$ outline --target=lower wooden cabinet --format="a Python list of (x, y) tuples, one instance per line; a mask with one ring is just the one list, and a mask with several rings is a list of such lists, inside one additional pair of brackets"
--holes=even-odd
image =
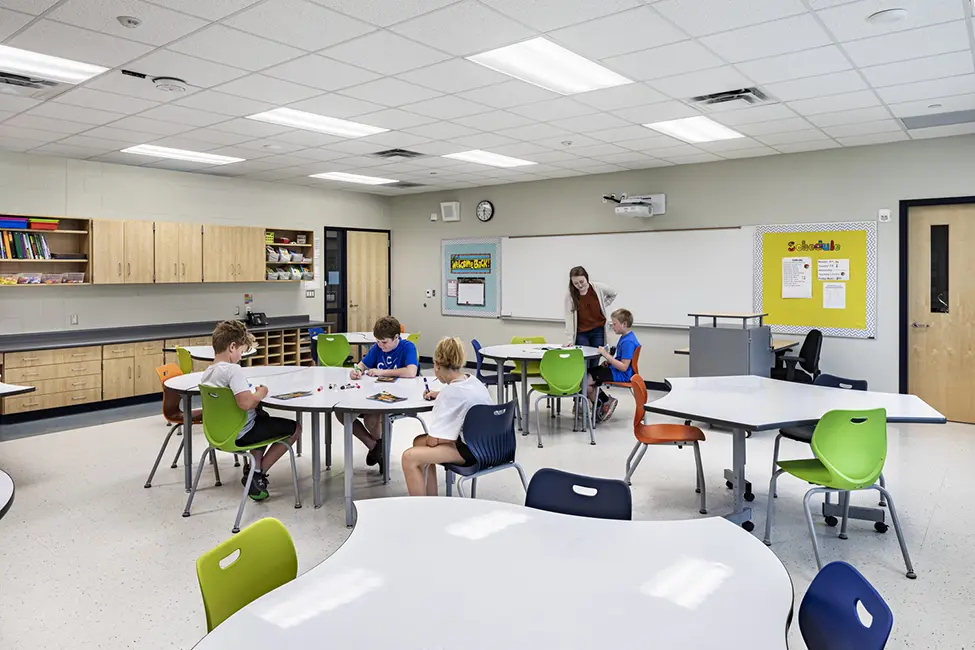
[(152, 356), (139, 356), (135, 358), (134, 386), (133, 391), (135, 395), (144, 395), (162, 392), (162, 387), (155, 369), (163, 364), (163, 356), (161, 352)]
[(135, 360), (133, 356), (128, 358), (108, 359), (103, 360), (102, 377), (102, 395), (104, 400), (109, 400), (132, 397), (134, 394)]

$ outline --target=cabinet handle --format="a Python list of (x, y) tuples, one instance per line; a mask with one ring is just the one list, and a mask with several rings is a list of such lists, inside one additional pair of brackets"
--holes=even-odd
[(181, 263), (182, 271), (182, 275), (185, 279), (186, 275), (186, 265), (185, 263)]
[(234, 269), (234, 265), (232, 263), (229, 268), (230, 268), (230, 274), (231, 276), (235, 275)]
[(136, 369), (136, 374), (137, 378), (141, 377), (141, 366), (138, 366)]
[(126, 274), (127, 276), (131, 276), (131, 264), (132, 263), (128, 262), (126, 264)]
[(29, 362), (36, 361), (40, 359), (39, 357), (24, 357), (23, 356), (22, 361), (27, 362)]
[(120, 261), (118, 264), (118, 274), (121, 278), (122, 274), (122, 264)]
[(78, 396), (76, 397), (72, 397), (72, 401), (87, 401), (87, 397), (82, 396)]
[(175, 261), (174, 264), (174, 277), (178, 277), (177, 263)]
[(74, 357), (82, 357), (87, 356), (87, 353), (72, 353), (71, 356)]
[(36, 401), (31, 401), (33, 402), (28, 402), (23, 405), (26, 407), (34, 407), (39, 405), (40, 403)]
[(132, 379), (132, 367), (128, 368), (128, 378), (131, 379)]
[(86, 386), (87, 384), (87, 382), (83, 381), (81, 382), (72, 382), (71, 385), (74, 386)]
[(39, 376), (40, 372), (26, 372), (22, 374), (25, 377), (34, 377)]
[(75, 367), (70, 369), (73, 372), (83, 372), (87, 370), (87, 368), (85, 367)]
[(125, 350), (123, 349), (116, 349), (111, 351), (112, 354), (121, 354), (125, 352)]

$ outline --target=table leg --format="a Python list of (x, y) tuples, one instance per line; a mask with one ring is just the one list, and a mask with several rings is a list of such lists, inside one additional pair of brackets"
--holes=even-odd
[(193, 462), (192, 439), (192, 396), (188, 394), (184, 394), (182, 398), (183, 412), (183, 434), (184, 466), (184, 488), (187, 493), (191, 492), (193, 478), (192, 475)]
[(311, 417), (312, 446), (313, 482), (314, 508), (318, 508), (322, 506), (320, 478), (321, 480), (321, 461), (320, 428), (320, 413), (313, 411), (309, 413)]
[(496, 360), (497, 365), (497, 371), (498, 382), (496, 388), (496, 403), (501, 404), (505, 402), (505, 392), (503, 384), (504, 372), (504, 368), (507, 361), (503, 359)]
[(331, 452), (332, 438), (332, 413), (329, 412), (324, 413), (325, 423), (325, 430), (324, 434), (325, 442), (325, 460), (326, 470), (330, 470), (332, 458)]
[(530, 420), (531, 422), (530, 412), (529, 385), (527, 373), (527, 361), (521, 361), (521, 375), (522, 397), (523, 402), (522, 415), (524, 423), (523, 434), (526, 436), (530, 434)]
[(380, 442), (383, 446), (383, 485), (389, 484), (389, 471), (390, 461), (389, 457), (391, 448), (391, 423), (389, 415), (384, 414), (382, 420), (382, 437)]
[(358, 416), (356, 413), (345, 413), (344, 418), (344, 493), (346, 520), (346, 526), (350, 528), (353, 526), (353, 502), (352, 498), (353, 486), (353, 423)]
[(746, 459), (746, 431), (741, 429), (733, 429), (733, 438), (732, 488), (734, 497), (734, 507), (733, 512), (724, 518), (742, 526), (745, 530), (751, 532), (754, 528), (754, 524), (751, 520), (751, 508), (745, 505), (745, 482), (744, 478)]

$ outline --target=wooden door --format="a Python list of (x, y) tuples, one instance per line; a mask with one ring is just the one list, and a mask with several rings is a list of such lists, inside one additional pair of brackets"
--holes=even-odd
[(350, 331), (371, 331), (376, 320), (389, 313), (389, 233), (382, 232), (348, 231), (347, 236), (348, 300), (348, 327)]
[(154, 245), (155, 283), (175, 283), (180, 281), (180, 224), (165, 222), (155, 222)]
[(92, 282), (96, 284), (120, 284), (124, 282), (124, 222), (117, 220), (93, 220), (91, 226), (91, 252)]
[(133, 390), (135, 395), (143, 395), (157, 393), (161, 393), (162, 389), (155, 369), (163, 364), (163, 354), (160, 352), (147, 356), (137, 356), (134, 360), (134, 377)]
[(237, 243), (236, 228), (228, 226), (217, 226), (208, 224), (203, 227), (202, 243), (203, 249), (203, 282), (230, 282), (234, 281), (236, 270), (236, 249)]
[(134, 396), (134, 357), (116, 359), (104, 359), (102, 367), (102, 384), (103, 400), (109, 400)]
[(202, 228), (201, 224), (178, 223), (179, 269), (179, 283), (197, 283), (202, 282), (203, 272), (203, 241)]
[(150, 221), (124, 221), (124, 231), (125, 283), (132, 284), (152, 284), (155, 269), (154, 258), (154, 223)]
[(911, 207), (909, 221), (908, 294), (909, 392), (920, 397), (953, 421), (975, 423), (975, 375), (971, 371), (975, 355), (975, 329), (971, 326), (975, 318), (975, 259), (969, 252), (975, 244), (975, 205)]

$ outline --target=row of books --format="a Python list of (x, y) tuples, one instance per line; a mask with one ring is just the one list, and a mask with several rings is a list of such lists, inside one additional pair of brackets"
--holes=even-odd
[(24, 260), (45, 259), (53, 259), (46, 237), (40, 234), (4, 231), (0, 231), (0, 259), (20, 259)]

